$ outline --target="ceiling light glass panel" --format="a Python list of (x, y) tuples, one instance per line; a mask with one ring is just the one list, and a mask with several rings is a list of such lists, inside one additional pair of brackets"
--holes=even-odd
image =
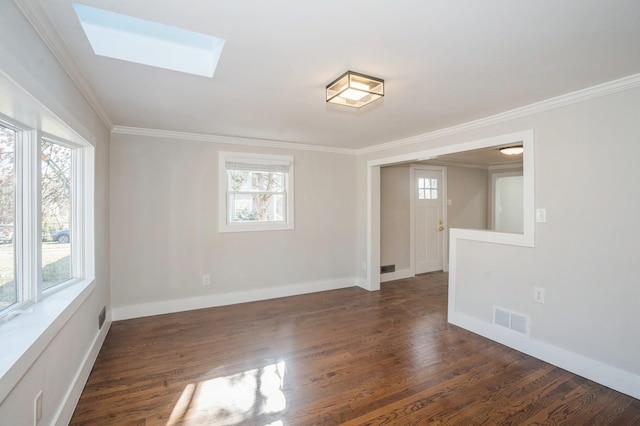
[(79, 4), (74, 2), (73, 6), (88, 39), (96, 55), (208, 77), (213, 77), (225, 41), (219, 38), (158, 23)]

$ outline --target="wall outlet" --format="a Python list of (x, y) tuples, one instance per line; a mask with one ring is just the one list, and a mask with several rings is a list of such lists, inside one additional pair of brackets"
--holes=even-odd
[(42, 417), (42, 399), (43, 393), (44, 392), (40, 391), (34, 400), (34, 425), (38, 425)]
[(367, 269), (367, 265), (366, 261), (363, 261), (361, 264), (361, 269), (364, 271), (368, 270)]
[(205, 286), (210, 286), (211, 284), (211, 278), (209, 274), (206, 274), (202, 276), (202, 285)]
[(535, 302), (544, 304), (545, 302), (545, 290), (542, 288), (538, 287), (534, 287), (534, 300)]

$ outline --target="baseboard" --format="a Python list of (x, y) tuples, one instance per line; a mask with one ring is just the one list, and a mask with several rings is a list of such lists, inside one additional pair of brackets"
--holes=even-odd
[(96, 360), (99, 352), (107, 335), (111, 322), (107, 321), (103, 326), (99, 333), (98, 332), (91, 346), (87, 352), (67, 391), (55, 415), (51, 424), (63, 426), (68, 425)]
[(355, 282), (356, 284), (356, 286), (360, 287), (368, 291), (369, 291), (368, 281), (365, 279), (361, 278), (357, 278)]
[(380, 279), (381, 282), (385, 282), (402, 279), (409, 278), (415, 276), (415, 275), (411, 269), (402, 269), (404, 270), (400, 270), (393, 272), (389, 273), (381, 274)]
[(449, 313), (448, 321), (453, 324), (477, 334), (539, 359), (593, 381), (640, 400), (640, 376), (611, 366), (575, 353), (511, 331), (460, 313)]
[(275, 287), (237, 292), (208, 295), (194, 297), (118, 307), (112, 309), (112, 317), (115, 321), (199, 309), (243, 303), (270, 299), (318, 292), (356, 286), (359, 281), (355, 278), (343, 278)]

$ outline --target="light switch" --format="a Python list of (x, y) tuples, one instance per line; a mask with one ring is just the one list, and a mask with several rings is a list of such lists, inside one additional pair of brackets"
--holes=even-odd
[(546, 221), (546, 209), (536, 209), (536, 222), (541, 223), (545, 223)]

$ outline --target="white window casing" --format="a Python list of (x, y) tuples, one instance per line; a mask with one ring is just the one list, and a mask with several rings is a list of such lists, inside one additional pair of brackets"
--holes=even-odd
[[(219, 232), (236, 232), (282, 230), (294, 230), (294, 156), (228, 152), (221, 151), (219, 155), (218, 173), (219, 181), (218, 200), (219, 204), (218, 213)], [(275, 181), (273, 187), (262, 188), (253, 181), (260, 178), (266, 174)], [(262, 216), (256, 213), (256, 200), (266, 201), (266, 206), (262, 206)], [(231, 176), (236, 171), (241, 178), (232, 181)], [(244, 211), (238, 211), (244, 205)]]

